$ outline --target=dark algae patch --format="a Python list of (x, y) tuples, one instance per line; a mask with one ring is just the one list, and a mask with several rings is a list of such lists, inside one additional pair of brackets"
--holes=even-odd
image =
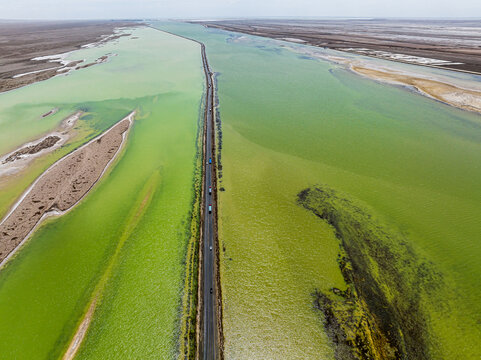
[(432, 264), (420, 258), (407, 243), (405, 236), (380, 223), (376, 218), (360, 205), (325, 186), (317, 186), (300, 191), (297, 202), (333, 227), (336, 236), (340, 241), (340, 251), (338, 263), (347, 286), (345, 290), (333, 288), (325, 292), (316, 289), (312, 294), (314, 307), (323, 313), (325, 329), (335, 348), (336, 359), (433, 359), (431, 352), (432, 341), (429, 337), (429, 318), (424, 308), (426, 302), (433, 297), (443, 282), (441, 276), (434, 268)]

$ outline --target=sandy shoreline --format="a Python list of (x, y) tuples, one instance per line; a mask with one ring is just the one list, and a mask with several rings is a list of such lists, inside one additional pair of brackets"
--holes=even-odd
[(423, 95), (433, 98), (449, 105), (462, 109), (475, 112), (481, 114), (481, 92), (469, 89), (465, 89), (446, 83), (435, 80), (391, 72), (383, 71), (375, 69), (352, 65), (351, 70), (363, 76), (380, 81), (408, 86), (413, 88)]
[(455, 78), (449, 80), (445, 77), (433, 74), (426, 74), (420, 65), (418, 71), (414, 66), (412, 70), (400, 69), (394, 61), (393, 64), (378, 65), (380, 64), (366, 59), (357, 59), (350, 57), (344, 57), (341, 51), (338, 56), (322, 53), (315, 49), (284, 46), (288, 50), (316, 59), (325, 60), (339, 65), (359, 75), (369, 79), (393, 85), (402, 85), (410, 88), (422, 95), (436, 100), (457, 108), (481, 114), (481, 90), (478, 83), (472, 82), (470, 83), (457, 81)]
[(83, 197), (87, 194), (103, 175), (121, 149), (136, 112), (132, 112), (105, 132), (90, 141), (78, 149), (59, 160), (50, 167), (30, 186), (0, 223), (0, 268), (4, 265), (44, 219), (53, 215), (62, 215), (80, 202)]

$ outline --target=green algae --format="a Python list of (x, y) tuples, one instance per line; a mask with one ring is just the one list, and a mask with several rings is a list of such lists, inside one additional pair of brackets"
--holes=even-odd
[[(124, 230), (120, 237), (115, 249), (113, 253), (110, 257), (108, 263), (92, 293), (90, 302), (87, 306), (83, 315), (79, 320), (78, 326), (80, 326), (89, 310), (93, 309), (93, 316), (95, 316), (95, 311), (98, 306), (101, 306), (102, 299), (106, 286), (112, 275), (118, 262), (122, 248), (125, 243), (137, 226), (140, 220), (147, 210), (151, 202), (154, 193), (158, 187), (160, 179), (160, 175), (158, 171), (152, 174), (143, 187), (138, 196), (135, 203), (131, 208), (124, 225)], [(65, 343), (65, 348), (61, 353), (65, 353), (70, 345), (74, 342), (80, 341), (74, 337), (67, 343)], [(77, 344), (76, 348), (80, 347), (84, 344)]]
[[(79, 109), (87, 111), (80, 123), (87, 129), (78, 143), (85, 141), (135, 109), (137, 114), (123, 151), (99, 183), (77, 207), (62, 217), (46, 221), (0, 273), (0, 352), (5, 359), (37, 359), (61, 357), (89, 306), (97, 295), (100, 299), (78, 358), (174, 358), (178, 353), (186, 256), (191, 237), (186, 231), (192, 224), (196, 172), (199, 111), (203, 90), (203, 73), (199, 45), (150, 29), (133, 29), (136, 39), (125, 37), (104, 47), (80, 50), (87, 57), (97, 58), (105, 53), (116, 53), (109, 62), (84, 69), (65, 77), (56, 77), (0, 96), (1, 110), (12, 111), (30, 103), (40, 104), (42, 111), (55, 105), (69, 113)], [(55, 127), (64, 115), (60, 116), (24, 137), (32, 138)], [(142, 202), (146, 184), (150, 184), (149, 199), (141, 215), (132, 217)], [(9, 132), (15, 136), (14, 115), (7, 119)], [(36, 119), (32, 109), (32, 117), (24, 119), (25, 127)], [(54, 160), (52, 156), (43, 166)]]
[[(318, 186), (301, 191), (298, 195), (298, 203), (332, 226), (336, 236), (341, 241), (341, 251), (339, 258), (340, 269), (348, 286), (345, 291), (334, 288), (331, 294), (316, 291), (314, 295), (317, 306), (325, 313), (325, 327), (338, 349), (348, 345), (351, 349), (352, 358), (367, 359), (430, 359), (431, 355), (426, 341), (431, 333), (428, 328), (428, 315), (424, 309), (423, 300), (432, 298), (443, 285), (442, 275), (434, 269), (433, 264), (419, 259), (404, 236), (380, 224), (378, 220), (359, 205), (326, 186)], [(336, 359), (346, 359), (346, 350), (336, 351)]]

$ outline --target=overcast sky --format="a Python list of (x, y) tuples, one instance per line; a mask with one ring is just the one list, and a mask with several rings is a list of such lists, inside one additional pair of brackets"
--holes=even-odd
[(311, 16), (385, 17), (472, 17), (481, 18), (481, 0), (200, 0), (196, 1), (192, 0), (0, 0), (0, 18), (7, 19), (75, 19), (140, 18), (208, 18), (231, 17), (298, 16)]

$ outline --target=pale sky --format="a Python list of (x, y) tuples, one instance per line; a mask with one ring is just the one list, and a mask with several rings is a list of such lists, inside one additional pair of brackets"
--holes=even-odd
[(364, 17), (462, 17), (481, 18), (481, 0), (200, 0), (196, 1), (192, 0), (0, 0), (0, 19), (106, 19), (129, 18), (205, 18), (287, 16), (291, 17), (300, 16), (320, 17), (329, 16)]

